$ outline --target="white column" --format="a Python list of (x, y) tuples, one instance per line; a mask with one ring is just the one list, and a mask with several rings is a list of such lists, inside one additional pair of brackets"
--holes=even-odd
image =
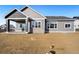
[(74, 23), (74, 33), (76, 31), (75, 22)]
[(26, 19), (26, 34), (28, 31), (28, 19)]
[(30, 32), (30, 22), (28, 20), (28, 32)]
[(26, 32), (28, 32), (29, 34), (30, 30), (30, 23), (28, 18), (26, 18)]
[(45, 26), (46, 26), (45, 22), (45, 18), (43, 21), (44, 25), (43, 23), (44, 28), (43, 26), (44, 32), (42, 33), (45, 33), (45, 28), (46, 30)]

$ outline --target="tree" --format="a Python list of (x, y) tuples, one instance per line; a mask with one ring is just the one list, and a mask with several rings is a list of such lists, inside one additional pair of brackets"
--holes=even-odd
[[(7, 25), (5, 24), (4, 24), (0, 26), (0, 32), (6, 32)], [(10, 25), (10, 31), (15, 31), (15, 27), (12, 25)]]

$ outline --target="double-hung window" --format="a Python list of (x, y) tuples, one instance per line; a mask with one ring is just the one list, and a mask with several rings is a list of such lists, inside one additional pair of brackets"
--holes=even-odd
[(71, 27), (70, 24), (65, 24), (65, 28), (70, 28)]
[(49, 26), (49, 28), (55, 28), (53, 29), (57, 28), (57, 23), (50, 23)]
[(39, 28), (41, 27), (41, 22), (39, 21), (34, 21), (34, 26), (32, 27)]

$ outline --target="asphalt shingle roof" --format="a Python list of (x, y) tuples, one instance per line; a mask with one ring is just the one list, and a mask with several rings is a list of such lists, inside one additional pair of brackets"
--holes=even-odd
[(63, 21), (64, 20), (76, 20), (74, 19), (69, 17), (63, 16), (46, 16), (46, 17), (48, 21), (59, 20)]
[(64, 16), (46, 16), (46, 18), (51, 19), (73, 19), (65, 16)]

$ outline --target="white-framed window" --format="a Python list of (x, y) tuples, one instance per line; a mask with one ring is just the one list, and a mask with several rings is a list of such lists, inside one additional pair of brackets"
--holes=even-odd
[(48, 28), (52, 28), (55, 29), (58, 27), (58, 24), (56, 23), (48, 23)]
[(35, 23), (35, 28), (40, 28), (41, 27), (41, 23), (42, 22), (38, 21), (36, 22)]
[(21, 23), (20, 22), (19, 26), (22, 31), (26, 30), (25, 29), (25, 24)]
[(50, 28), (57, 28), (57, 24), (50, 24)]
[(71, 29), (71, 24), (69, 23), (65, 23), (64, 27), (69, 29), (70, 27)]
[(40, 28), (41, 26), (41, 21), (33, 21), (32, 23), (32, 27), (36, 28)]

